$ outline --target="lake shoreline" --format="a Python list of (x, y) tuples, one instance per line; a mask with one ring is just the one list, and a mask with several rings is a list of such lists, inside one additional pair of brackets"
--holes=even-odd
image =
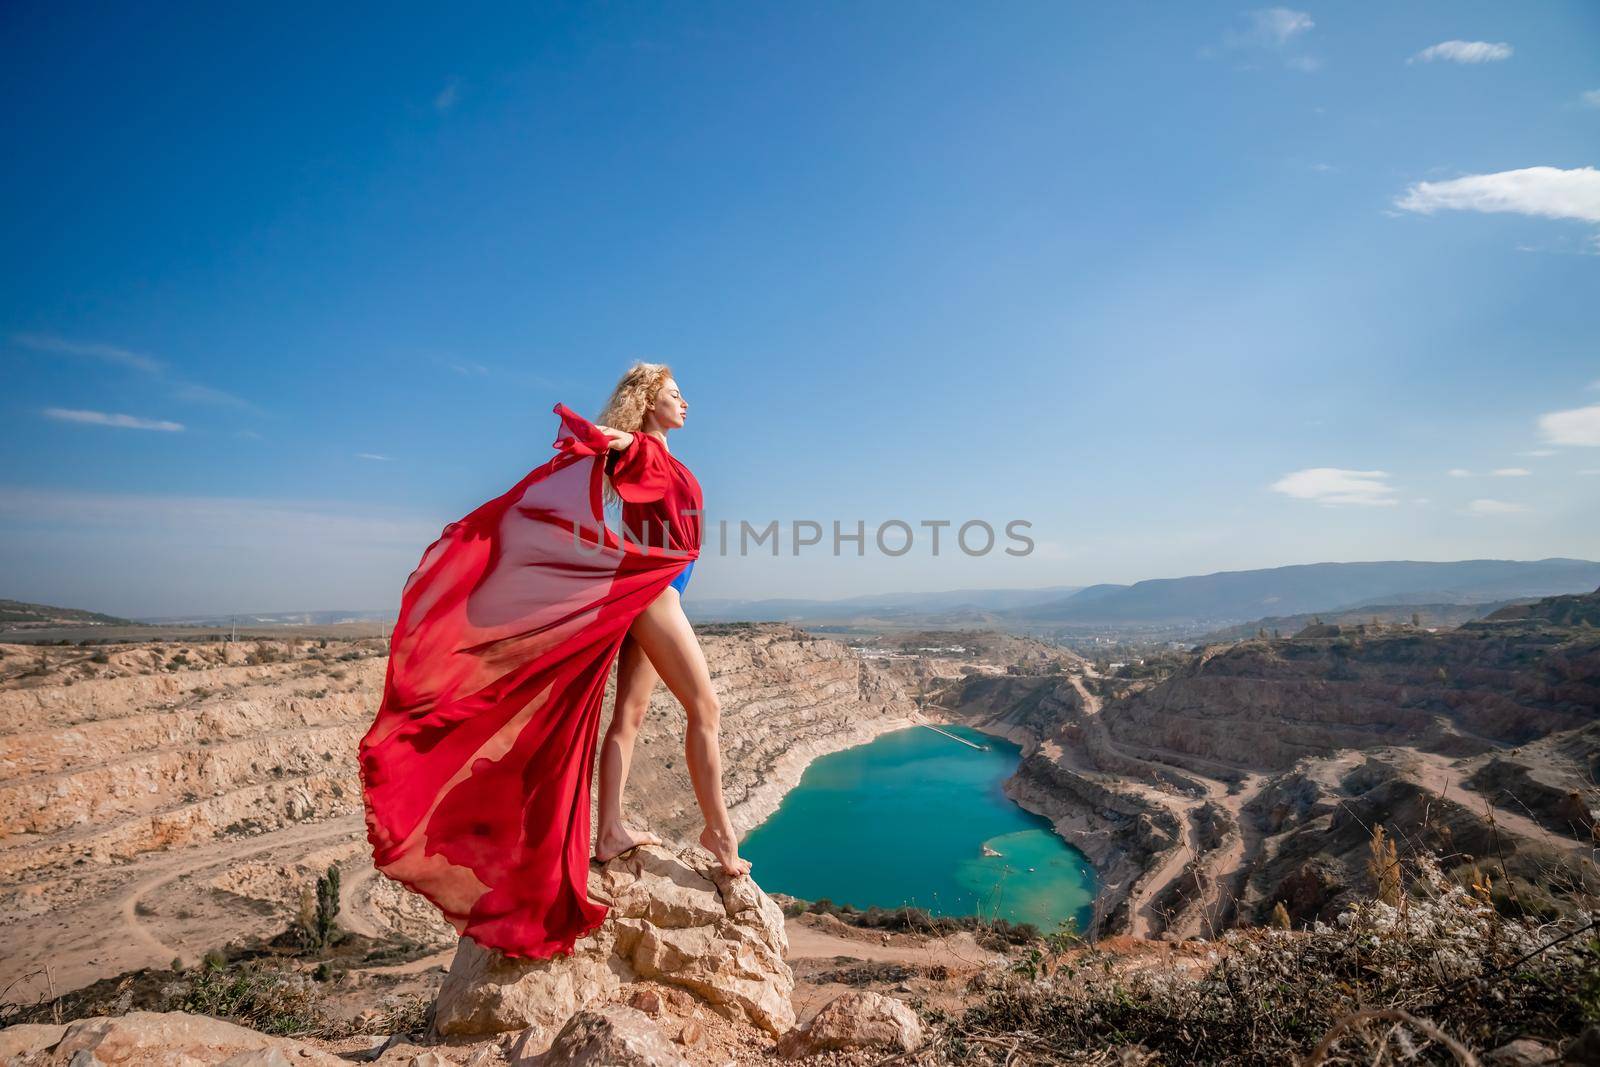
[[(889, 908), (897, 901), (925, 907), (930, 893), (936, 915), (986, 914), (1006, 899), (998, 916), (1051, 929), (1068, 915), (1077, 925), (1088, 922), (1102, 881), (1094, 859), (1060, 833), (1051, 819), (1013, 797), (1007, 785), (1022, 760), (1024, 747), (1012, 738), (946, 717), (907, 716), (898, 721), (878, 720), (872, 729), (853, 731), (855, 744), (830, 743), (789, 762), (787, 790), (770, 789), (760, 805), (746, 804), (740, 813), (753, 824), (742, 837), (745, 855), (769, 870), (781, 892), (804, 899), (830, 899)], [(852, 753), (814, 779), (807, 773), (814, 759)], [(875, 837), (874, 824), (898, 827), (891, 838)], [(839, 863), (818, 865), (811, 858), (832, 851)], [(856, 871), (859, 877), (844, 876), (840, 866)], [(792, 798), (804, 777), (808, 785)], [(906, 734), (887, 743), (887, 735)]]

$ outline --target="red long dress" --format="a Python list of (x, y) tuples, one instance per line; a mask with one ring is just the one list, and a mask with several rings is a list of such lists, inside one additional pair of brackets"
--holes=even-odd
[(611, 480), (636, 524), (662, 523), (667, 547), (619, 537), (604, 524), (600, 486), (610, 451), (603, 431), (559, 403), (557, 454), (502, 495), (447, 526), (404, 585), (380, 709), (358, 748), (367, 834), (378, 870), (432, 901), (459, 932), (508, 956), (542, 958), (572, 951), (574, 942), (603, 923), (608, 909), (586, 895), (591, 838), (590, 787), (602, 700), (610, 667), (632, 621), (699, 552), (701, 494), (692, 474), (655, 437), (641, 432), (612, 462)]

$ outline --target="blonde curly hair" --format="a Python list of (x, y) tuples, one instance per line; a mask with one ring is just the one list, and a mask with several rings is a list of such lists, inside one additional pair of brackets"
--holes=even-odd
[[(616, 429), (635, 433), (641, 431), (645, 413), (654, 405), (662, 385), (673, 375), (668, 364), (637, 361), (621, 376), (595, 422)], [(608, 476), (603, 483), (604, 504), (621, 506), (621, 499), (614, 489)]]

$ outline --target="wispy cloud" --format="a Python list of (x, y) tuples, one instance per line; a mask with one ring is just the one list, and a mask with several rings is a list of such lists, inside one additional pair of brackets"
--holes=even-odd
[[(1319, 69), (1323, 63), (1318, 58), (1302, 52), (1295, 52), (1291, 49), (1314, 28), (1315, 22), (1308, 13), (1284, 7), (1270, 7), (1243, 12), (1244, 24), (1224, 31), (1220, 48), (1224, 50), (1242, 50), (1278, 54), (1285, 66), (1308, 73)], [(1217, 48), (1206, 47), (1199, 50), (1203, 59), (1217, 56)]]
[(1523, 468), (1502, 468), (1491, 471), (1492, 476), (1499, 477), (1525, 477), (1531, 475), (1531, 471)]
[(219, 389), (194, 383), (182, 383), (175, 391), (173, 395), (178, 400), (240, 409), (255, 412), (261, 411), (257, 406), (235, 395)]
[(1471, 477), (1473, 473), (1469, 470), (1460, 468), (1455, 468), (1447, 471), (1448, 476), (1458, 478), (1462, 478)]
[(1465, 510), (1468, 514), (1483, 516), (1507, 514), (1523, 512), (1529, 509), (1523, 504), (1490, 499), (1475, 499), (1468, 504)]
[(445, 365), (459, 374), (466, 376), (475, 376), (479, 377), (486, 376), (490, 373), (486, 366), (478, 362), (467, 360), (446, 361)]
[(1407, 63), (1444, 61), (1467, 64), (1503, 61), (1511, 57), (1514, 51), (1511, 45), (1503, 42), (1497, 43), (1478, 41), (1449, 40), (1425, 48), (1408, 59)]
[(1383, 471), (1359, 471), (1334, 468), (1311, 468), (1290, 473), (1271, 485), (1271, 489), (1297, 499), (1309, 500), (1324, 506), (1387, 506), (1395, 504), (1396, 489), (1387, 482), (1389, 475)]
[(441, 114), (447, 113), (455, 107), (460, 98), (460, 84), (458, 80), (452, 79), (434, 96), (433, 105), (435, 111)]
[(1540, 416), (1538, 420), (1539, 430), (1546, 441), (1554, 445), (1600, 446), (1600, 404), (1585, 407), (1548, 413)]
[(381, 454), (365, 452), (360, 452), (355, 454), (357, 458), (374, 461), (392, 461), (392, 457)]
[(166, 365), (160, 360), (116, 346), (106, 344), (74, 341), (50, 334), (25, 333), (13, 335), (12, 340), (15, 344), (35, 351), (91, 358), (136, 369), (147, 373), (158, 374), (164, 371)]
[(186, 380), (172, 373), (168, 364), (160, 359), (113, 345), (72, 340), (52, 334), (25, 333), (11, 336), (12, 343), (39, 352), (89, 358), (134, 369), (161, 379), (171, 387), (173, 398), (181, 402), (195, 403), (232, 408), (257, 414), (262, 410), (252, 403), (226, 391)]
[(1230, 29), (1224, 33), (1224, 44), (1230, 47), (1260, 46), (1265, 47), (1281, 47), (1312, 30), (1316, 24), (1308, 13), (1283, 7), (1271, 7), (1245, 12), (1246, 26), (1242, 29)]
[(1438, 182), (1421, 181), (1413, 184), (1394, 202), (1398, 208), (1427, 215), (1440, 210), (1463, 210), (1487, 213), (1510, 212), (1540, 217), (1600, 222), (1600, 171), (1591, 166), (1569, 169), (1540, 166), (1502, 172), (1474, 175)]
[(1557, 450), (1553, 449), (1535, 449), (1522, 451), (1516, 454), (1523, 456), (1540, 458), (1553, 456), (1558, 454)]
[(1592, 89), (1584, 92), (1580, 94), (1580, 102), (1588, 107), (1596, 108), (1600, 108), (1600, 89)]
[(56, 420), (121, 428), (174, 432), (185, 430), (181, 423), (171, 421), (145, 418), (119, 413), (108, 413), (99, 411), (48, 407), (41, 411), (45, 416)]

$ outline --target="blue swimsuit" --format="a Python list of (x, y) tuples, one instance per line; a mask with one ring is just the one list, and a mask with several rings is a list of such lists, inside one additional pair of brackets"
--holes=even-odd
[(685, 592), (695, 561), (690, 561), (678, 575), (669, 584), (680, 592), (680, 596)]

